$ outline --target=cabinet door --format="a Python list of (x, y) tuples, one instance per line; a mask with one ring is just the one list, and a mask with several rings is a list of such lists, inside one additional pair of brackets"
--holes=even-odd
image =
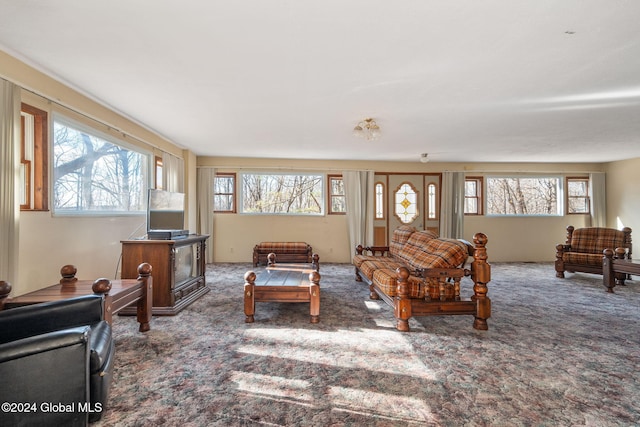
[(200, 243), (194, 243), (189, 245), (178, 246), (174, 248), (175, 270), (175, 283), (174, 287), (178, 287), (182, 284), (198, 277), (202, 274), (200, 266), (199, 257), (200, 250), (199, 249)]

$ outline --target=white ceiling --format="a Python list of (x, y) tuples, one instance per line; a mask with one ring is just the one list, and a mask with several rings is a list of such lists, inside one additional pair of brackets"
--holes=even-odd
[[(428, 152), (432, 161), (497, 162), (599, 162), (640, 157), (640, 1), (628, 0), (402, 0), (236, 0), (96, 0), (0, 0), (0, 48), (200, 156), (222, 156), (417, 161), (423, 152)], [(380, 140), (369, 142), (353, 137), (352, 128), (364, 117), (375, 117), (383, 132)]]

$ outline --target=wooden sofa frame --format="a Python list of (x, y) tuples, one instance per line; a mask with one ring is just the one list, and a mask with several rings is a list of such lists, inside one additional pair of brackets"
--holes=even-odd
[[(434, 268), (411, 271), (406, 267), (400, 267), (396, 270), (397, 294), (394, 298), (386, 294), (371, 280), (356, 267), (356, 280), (368, 282), (370, 289), (370, 298), (382, 300), (394, 309), (394, 315), (397, 321), (396, 329), (405, 332), (410, 330), (408, 321), (411, 317), (439, 315), (470, 315), (474, 316), (473, 328), (480, 330), (488, 330), (487, 320), (491, 315), (491, 302), (487, 294), (488, 290), (487, 285), (491, 278), (490, 265), (487, 261), (486, 244), (488, 240), (486, 234), (478, 233), (473, 237), (474, 245), (468, 244), (469, 255), (474, 258), (470, 269), (460, 268)], [(427, 286), (425, 299), (410, 298), (408, 280), (410, 275), (418, 276), (424, 279), (437, 277), (439, 286)], [(470, 277), (474, 283), (473, 289), (474, 293), (468, 300), (460, 298), (460, 282), (463, 277)], [(362, 255), (365, 251), (373, 255), (383, 256), (389, 253), (389, 248), (380, 246), (370, 247), (358, 246), (357, 253)]]

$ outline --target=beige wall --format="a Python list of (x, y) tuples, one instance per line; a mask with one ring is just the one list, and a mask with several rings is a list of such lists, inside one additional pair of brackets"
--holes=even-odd
[[(119, 137), (159, 155), (164, 151), (185, 159), (188, 214), (188, 228), (195, 231), (196, 205), (195, 193), (196, 166), (213, 166), (230, 171), (267, 169), (310, 170), (335, 173), (345, 169), (369, 169), (381, 172), (440, 172), (446, 170), (462, 170), (479, 175), (486, 172), (544, 172), (571, 174), (606, 170), (607, 180), (609, 226), (616, 226), (620, 223), (640, 230), (640, 192), (636, 191), (640, 178), (640, 158), (608, 164), (476, 164), (365, 162), (353, 162), (322, 160), (280, 160), (198, 157), (67, 87), (63, 86), (0, 51), (0, 76), (30, 90), (23, 92), (23, 100), (48, 112), (58, 111)], [(143, 216), (94, 217), (55, 217), (49, 212), (24, 212), (20, 214), (19, 283), (13, 283), (15, 296), (59, 281), (59, 268), (65, 264), (76, 264), (81, 278), (118, 277), (120, 264), (121, 240), (145, 235), (145, 220)], [(301, 217), (294, 216), (278, 217), (242, 215), (216, 215), (212, 240), (216, 262), (250, 262), (252, 247), (259, 241), (274, 240), (302, 240), (312, 244), (324, 262), (348, 262), (351, 251), (347, 239), (346, 216)], [(566, 224), (580, 226), (585, 217), (557, 218), (496, 218), (480, 217), (466, 218), (465, 237), (469, 239), (479, 230), (489, 236), (489, 261), (553, 261), (555, 244), (563, 240)], [(104, 125), (97, 124), (90, 118), (96, 118)], [(76, 114), (67, 108), (83, 113)], [(56, 100), (53, 104), (45, 98)]]
[[(18, 283), (13, 283), (12, 295), (16, 296), (58, 282), (60, 278), (60, 268), (66, 264), (74, 264), (78, 269), (78, 278), (93, 279), (100, 277), (115, 278), (119, 273), (121, 246), (119, 241), (144, 235), (146, 231), (146, 220), (144, 215), (136, 215), (101, 217), (54, 217), (51, 212), (21, 212), (19, 219), (19, 252)], [(188, 194), (189, 207), (195, 206), (195, 155), (160, 137), (134, 122), (123, 117), (78, 92), (55, 81), (5, 53), (0, 51), (0, 76), (22, 87), (22, 101), (49, 112), (49, 125), (52, 113), (59, 113), (156, 155), (166, 152), (185, 159), (185, 166), (188, 170), (185, 182), (189, 191), (193, 188), (193, 194)], [(195, 228), (195, 209), (189, 213), (188, 226)]]
[[(629, 227), (635, 232), (632, 232), (632, 239), (636, 236), (640, 236), (640, 158), (636, 158), (607, 164), (606, 171), (607, 213), (607, 222), (609, 227), (618, 228)], [(635, 259), (640, 256), (640, 245), (636, 244), (634, 250)], [(635, 237), (635, 242), (640, 243), (640, 237)]]
[[(298, 216), (277, 217), (236, 214), (220, 214), (215, 217), (213, 238), (215, 262), (250, 262), (253, 245), (261, 241), (280, 240), (306, 241), (318, 252), (322, 260), (329, 262), (348, 262), (353, 249), (349, 247), (345, 217), (328, 215), (322, 218)], [(361, 162), (314, 160), (301, 161), (282, 159), (278, 160), (200, 157), (197, 165), (203, 167), (215, 167), (218, 171), (301, 170), (312, 170), (329, 173), (334, 173), (347, 169), (370, 169), (380, 172), (441, 172), (447, 170), (465, 171), (470, 174), (539, 172), (569, 175), (578, 175), (605, 170), (603, 164), (559, 164), (449, 163)], [(474, 233), (483, 232), (488, 236), (489, 259), (495, 261), (553, 261), (555, 257), (555, 245), (564, 242), (567, 224), (579, 227), (588, 225), (588, 217), (584, 215), (572, 215), (560, 217), (501, 218), (482, 216), (465, 218), (465, 238), (472, 241)]]

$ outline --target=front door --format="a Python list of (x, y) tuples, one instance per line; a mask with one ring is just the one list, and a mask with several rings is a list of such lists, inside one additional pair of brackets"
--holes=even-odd
[[(402, 225), (411, 225), (420, 230), (428, 229), (438, 233), (439, 229), (439, 212), (440, 174), (376, 174), (376, 219), (374, 223), (374, 245), (388, 245), (393, 232), (398, 227)], [(380, 195), (380, 191), (384, 192), (384, 196)]]

